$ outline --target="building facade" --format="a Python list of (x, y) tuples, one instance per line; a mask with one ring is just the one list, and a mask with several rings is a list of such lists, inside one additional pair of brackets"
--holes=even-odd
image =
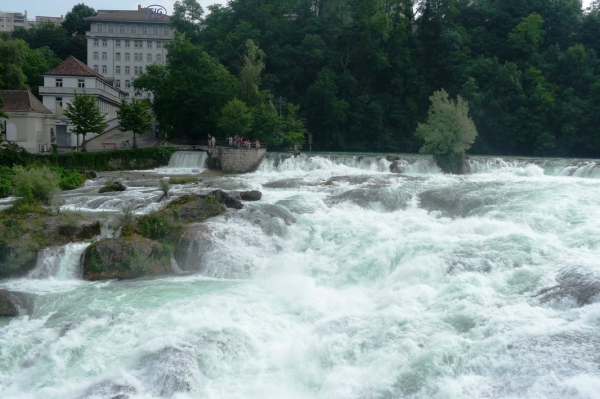
[(124, 92), (126, 97), (151, 97), (151, 93), (136, 92), (132, 86), (133, 80), (146, 70), (147, 65), (165, 63), (167, 53), (164, 45), (174, 39), (174, 30), (169, 26), (170, 19), (167, 15), (158, 14), (152, 9), (139, 6), (137, 10), (99, 10), (100, 15), (86, 18), (91, 24), (91, 30), (87, 33), (88, 66), (98, 73), (114, 80), (114, 86)]
[(1, 109), (10, 117), (8, 119), (0, 118), (0, 123), (4, 125), (6, 122), (6, 139), (17, 144), (23, 148), (30, 152), (41, 152), (50, 151), (51, 145), (56, 143), (56, 116), (39, 101), (30, 91), (24, 90), (0, 90), (0, 96), (4, 99), (5, 103)]
[(17, 12), (10, 12), (0, 11), (0, 32), (12, 32), (15, 28), (20, 27), (27, 29), (36, 24), (34, 21), (27, 21), (27, 10), (23, 13)]
[[(56, 127), (57, 131), (57, 143), (59, 147), (71, 147), (77, 145), (77, 137), (71, 134), (69, 126), (63, 114), (63, 109), (74, 99), (75, 93), (86, 93), (95, 97), (97, 105), (101, 112), (105, 114), (105, 119), (109, 125), (108, 130), (118, 125), (117, 111), (121, 106), (121, 99), (125, 96), (124, 92), (113, 86), (112, 80), (101, 75), (71, 55), (68, 59), (52, 70), (44, 73), (44, 86), (39, 86), (39, 92), (43, 99), (43, 105), (57, 117)], [(88, 140), (96, 136), (93, 134), (85, 135)]]

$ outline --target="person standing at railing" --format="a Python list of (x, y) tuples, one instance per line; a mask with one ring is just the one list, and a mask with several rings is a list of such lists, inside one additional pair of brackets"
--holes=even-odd
[(216, 146), (216, 140), (215, 136), (212, 136), (211, 141), (211, 146), (214, 147)]
[(260, 147), (260, 143), (258, 139), (256, 139), (255, 144), (256, 149), (259, 149)]
[(208, 137), (208, 146), (211, 146), (212, 141), (211, 139), (211, 135), (209, 132)]

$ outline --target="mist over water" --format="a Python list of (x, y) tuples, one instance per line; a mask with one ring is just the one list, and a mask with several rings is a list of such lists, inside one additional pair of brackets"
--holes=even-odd
[[(232, 190), (259, 189), (263, 199), (199, 225), (193, 233), (185, 262), (176, 265), (184, 274), (126, 281), (88, 282), (79, 279), (79, 260), (85, 243), (42, 251), (35, 270), (26, 278), (0, 281), (0, 287), (19, 292), (28, 306), (27, 315), (0, 321), (0, 398), (422, 398), (596, 398), (600, 389), (600, 173), (595, 160), (471, 158), (469, 176), (443, 175), (428, 156), (401, 156), (402, 174), (389, 173), (390, 162), (379, 154), (326, 154), (294, 157), (270, 153), (256, 173), (212, 178), (205, 186), (181, 187), (178, 192), (202, 192), (217, 188)], [(112, 196), (112, 207), (119, 210), (120, 202), (140, 201), (140, 212), (149, 212), (159, 189), (144, 185), (148, 172), (130, 184), (139, 188)], [(82, 189), (81, 198), (69, 197), (65, 206), (109, 207), (103, 196)]]

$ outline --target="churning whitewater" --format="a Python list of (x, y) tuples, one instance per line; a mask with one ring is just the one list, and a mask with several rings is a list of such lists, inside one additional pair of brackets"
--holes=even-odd
[[(173, 186), (172, 195), (213, 190), (261, 190), (263, 198), (199, 225), (188, 252), (186, 269), (197, 273), (124, 281), (87, 282), (80, 279), (80, 257), (87, 243), (41, 251), (37, 266), (27, 277), (0, 281), (0, 287), (20, 293), (25, 308), (21, 317), (0, 321), (0, 398), (292, 398), (598, 398), (600, 380), (600, 166), (593, 160), (471, 158), (469, 175), (443, 175), (429, 157), (401, 156), (391, 173), (387, 157), (375, 154), (290, 156), (270, 153), (258, 171), (241, 176), (204, 177), (200, 185)], [(129, 207), (142, 214), (157, 208), (160, 196), (156, 183), (158, 173), (204, 167), (183, 154), (181, 160), (158, 172), (140, 171), (123, 193), (96, 194), (105, 177), (65, 196), (63, 208), (100, 213), (107, 219)]]

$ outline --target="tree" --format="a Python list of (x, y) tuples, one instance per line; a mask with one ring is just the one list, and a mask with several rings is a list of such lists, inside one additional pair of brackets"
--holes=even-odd
[(143, 100), (133, 99), (130, 104), (124, 99), (122, 99), (122, 106), (117, 112), (120, 125), (119, 130), (124, 132), (128, 131), (132, 131), (134, 135), (133, 140), (133, 148), (137, 148), (136, 138), (136, 134), (143, 134), (147, 131), (152, 129), (154, 117), (149, 111), (150, 105), (147, 100)]
[[(4, 105), (4, 101), (2, 97), (0, 95), (0, 117), (8, 119), (9, 118), (7, 114), (1, 109)], [(0, 80), (0, 84), (1, 86), (1, 82)], [(1, 139), (1, 135), (0, 137)]]
[(286, 106), (286, 112), (284, 117), (280, 117), (279, 130), (281, 138), (281, 143), (288, 146), (294, 146), (303, 144), (305, 142), (304, 138), (307, 132), (305, 125), (305, 120), (297, 116), (300, 106), (290, 103)]
[(229, 102), (221, 109), (221, 116), (218, 121), (219, 128), (228, 136), (238, 135), (243, 137), (252, 129), (253, 121), (253, 116), (252, 114), (244, 102), (235, 98)]
[(468, 114), (468, 104), (459, 95), (456, 101), (449, 99), (448, 93), (442, 89), (433, 93), (430, 98), (431, 104), (428, 115), (428, 121), (424, 124), (419, 123), (416, 133), (417, 137), (425, 141), (419, 152), (432, 154), (439, 167), (447, 173), (462, 173), (466, 152), (472, 145), (477, 135), (476, 127)]
[(83, 3), (79, 3), (73, 7), (71, 11), (66, 14), (65, 19), (62, 25), (70, 36), (81, 35), (85, 35), (86, 31), (89, 31), (91, 23), (83, 19), (86, 17), (96, 16), (99, 14), (95, 9), (88, 6)]
[(19, 39), (15, 40), (5, 40), (0, 37), (0, 53), (2, 56), (0, 59), (0, 82), (2, 82), (1, 88), (12, 90), (26, 90), (30, 87), (26, 84), (27, 78), (23, 72), (22, 68), (28, 47), (24, 41)]
[(181, 1), (176, 1), (174, 5), (174, 11), (171, 17), (171, 25), (179, 32), (183, 34), (191, 40), (195, 42), (202, 27), (202, 16), (204, 11), (200, 4), (195, 0), (183, 0)]
[(84, 92), (82, 93), (76, 93), (73, 101), (67, 104), (64, 114), (69, 118), (68, 124), (74, 126), (72, 130), (78, 135), (81, 134), (83, 137), (82, 146), (84, 152), (85, 150), (85, 138), (87, 133), (94, 133), (101, 134), (108, 126), (103, 115), (96, 104), (96, 99), (92, 96)]
[(160, 123), (162, 130), (170, 133), (170, 137), (180, 136), (199, 139), (205, 136), (206, 132), (211, 133), (218, 129), (217, 123), (221, 110), (225, 104), (235, 97), (237, 85), (236, 79), (220, 64), (216, 58), (210, 56), (199, 46), (192, 44), (190, 40), (177, 33), (174, 40), (168, 46), (167, 66), (155, 65), (150, 65), (142, 75), (134, 80), (133, 84), (136, 89), (151, 91), (154, 95), (153, 110)]
[(242, 100), (248, 105), (253, 106), (263, 102), (260, 95), (259, 88), (261, 81), (261, 74), (265, 67), (263, 59), (265, 56), (264, 52), (250, 39), (246, 42), (246, 52), (243, 58), (245, 60), (239, 76), (239, 90)]

